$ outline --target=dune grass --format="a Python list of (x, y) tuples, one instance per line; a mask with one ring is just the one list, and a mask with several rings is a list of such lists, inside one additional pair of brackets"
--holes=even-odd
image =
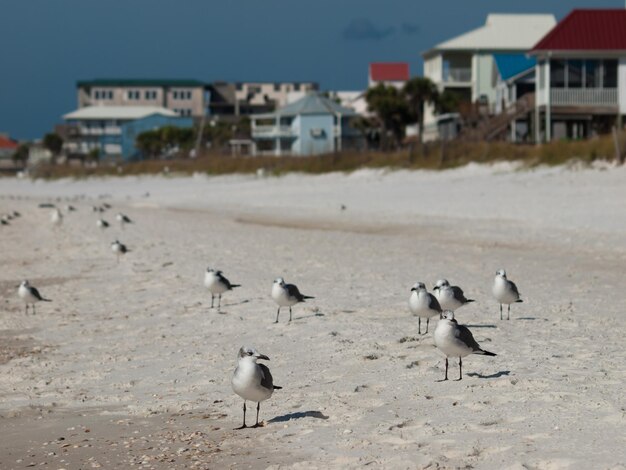
[(214, 175), (255, 173), (261, 169), (268, 174), (279, 175), (291, 172), (318, 174), (332, 172), (348, 172), (363, 168), (428, 169), (434, 170), (458, 167), (472, 162), (485, 163), (501, 161), (519, 161), (530, 167), (542, 164), (553, 165), (562, 164), (575, 159), (587, 164), (597, 159), (612, 160), (615, 154), (613, 139), (609, 135), (598, 138), (582, 141), (560, 141), (542, 145), (519, 145), (503, 142), (487, 142), (471, 143), (465, 142), (433, 143), (426, 145), (423, 153), (413, 152), (407, 149), (391, 152), (347, 152), (306, 157), (287, 156), (277, 157), (268, 156), (244, 157), (216, 154), (206, 154), (196, 159), (150, 160), (127, 163), (102, 163), (95, 167), (72, 165), (40, 165), (30, 173), (34, 177), (52, 179), (67, 177), (81, 178), (95, 176), (135, 175), (172, 173), (185, 174), (204, 173)]

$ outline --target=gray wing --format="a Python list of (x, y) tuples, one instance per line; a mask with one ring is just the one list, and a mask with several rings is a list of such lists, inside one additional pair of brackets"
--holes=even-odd
[(462, 325), (457, 325), (457, 336), (460, 340), (474, 351), (481, 350), (480, 346), (478, 344), (475, 340), (470, 330), (466, 326)]
[(269, 369), (266, 365), (262, 364), (257, 364), (260, 368), (262, 372), (261, 386), (265, 388), (270, 390), (274, 390), (273, 379), (273, 378)]
[(227, 288), (229, 290), (231, 289), (231, 285), (230, 281), (226, 278), (225, 278), (221, 272), (222, 271), (218, 271), (216, 274), (219, 279), (220, 282), (224, 284)]
[(44, 300), (42, 296), (41, 296), (39, 292), (36, 288), (31, 286), (30, 289), (32, 295), (39, 300)]
[(463, 291), (460, 287), (456, 286), (451, 286), (455, 299), (465, 304), (468, 300), (464, 295)]
[(436, 297), (428, 292), (429, 306), (429, 308), (436, 311), (440, 312), (443, 310), (442, 309)]
[(303, 295), (301, 294), (296, 286), (292, 284), (286, 284), (285, 287), (287, 290), (289, 296), (295, 298), (300, 302), (304, 300)]
[(507, 280), (509, 288), (519, 297), (520, 295), (517, 287), (515, 283), (509, 280)]

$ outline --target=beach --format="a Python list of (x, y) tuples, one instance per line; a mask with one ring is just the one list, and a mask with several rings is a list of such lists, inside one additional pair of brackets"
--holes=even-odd
[[(3, 305), (0, 326), (0, 468), (351, 468), (626, 469), (626, 328), (622, 319), (626, 300), (623, 284), (626, 262), (626, 168), (608, 165), (526, 168), (504, 164), (470, 166), (441, 172), (373, 170), (321, 175), (151, 176), (48, 181), (0, 178), (0, 213), (16, 210), (23, 215), (0, 229), (0, 287)], [(435, 349), (431, 332), (420, 336), (407, 304), (412, 284), (422, 280), (430, 290), (441, 277), (462, 288), (475, 302), (456, 311), (457, 317), (496, 358), (473, 355), (463, 359), (464, 380), (442, 382), (445, 358)], [(253, 346), (268, 357), (275, 384), (284, 387), (260, 406), (264, 428), (240, 430), (243, 403), (229, 385), (241, 345)], [(293, 307), (293, 322), (283, 308), (278, 325), (269, 289), (279, 275), (316, 298)], [(524, 303), (511, 305), (511, 321), (502, 320), (490, 289), (496, 271), (502, 267), (519, 287)], [(210, 308), (211, 298), (201, 281), (208, 266), (221, 269), (231, 282), (243, 285), (223, 296), (221, 312)], [(36, 314), (26, 314), (15, 287), (26, 278), (53, 302), (37, 304)], [(50, 210), (37, 207), (42, 202), (55, 202), (65, 214), (63, 225), (55, 230), (50, 223)], [(112, 226), (103, 233), (91, 208), (104, 202), (114, 206), (102, 215)], [(117, 263), (109, 244), (117, 238), (131, 250)], [(113, 216), (122, 211), (135, 222), (121, 230)], [(451, 360), (450, 378), (458, 373), (457, 360)], [(67, 214), (64, 207), (70, 203), (79, 210)]]

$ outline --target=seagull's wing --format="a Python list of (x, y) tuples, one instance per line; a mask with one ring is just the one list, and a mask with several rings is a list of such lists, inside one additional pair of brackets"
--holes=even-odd
[(511, 290), (519, 297), (520, 295), (517, 287), (515, 283), (509, 280), (507, 280), (508, 285)]
[(451, 286), (454, 296), (454, 298), (463, 303), (465, 303), (469, 300), (465, 297), (463, 290), (460, 287), (456, 286)]
[(290, 284), (286, 284), (285, 287), (287, 291), (289, 296), (295, 298), (299, 301), (303, 301), (304, 300), (303, 296), (300, 292), (296, 285)]
[(457, 325), (456, 334), (457, 338), (474, 351), (481, 350), (480, 346), (478, 344), (475, 340), (470, 330), (466, 326), (462, 325)]
[(273, 378), (269, 369), (266, 365), (262, 364), (257, 364), (261, 370), (262, 373), (261, 386), (267, 389), (272, 390), (274, 389), (273, 380)]
[(39, 292), (36, 288), (31, 286), (30, 289), (30, 291), (34, 297), (41, 301), (49, 301), (49, 299), (43, 298)]
[(440, 312), (442, 311), (442, 309), (436, 297), (428, 292), (428, 297), (429, 301), (428, 304), (430, 309)]

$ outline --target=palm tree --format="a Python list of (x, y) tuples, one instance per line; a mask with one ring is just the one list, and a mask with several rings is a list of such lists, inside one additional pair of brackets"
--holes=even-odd
[(423, 149), (424, 107), (426, 103), (434, 105), (437, 101), (439, 94), (437, 87), (431, 80), (425, 77), (415, 77), (406, 82), (402, 91), (408, 103), (418, 125), (418, 140), (421, 155)]
[(375, 113), (379, 120), (382, 130), (383, 145), (385, 146), (389, 132), (393, 135), (394, 147), (398, 145), (404, 135), (404, 131), (406, 124), (410, 119), (410, 111), (407, 102), (397, 88), (380, 84), (375, 87), (368, 89), (366, 93), (366, 100), (368, 104), (368, 110)]

